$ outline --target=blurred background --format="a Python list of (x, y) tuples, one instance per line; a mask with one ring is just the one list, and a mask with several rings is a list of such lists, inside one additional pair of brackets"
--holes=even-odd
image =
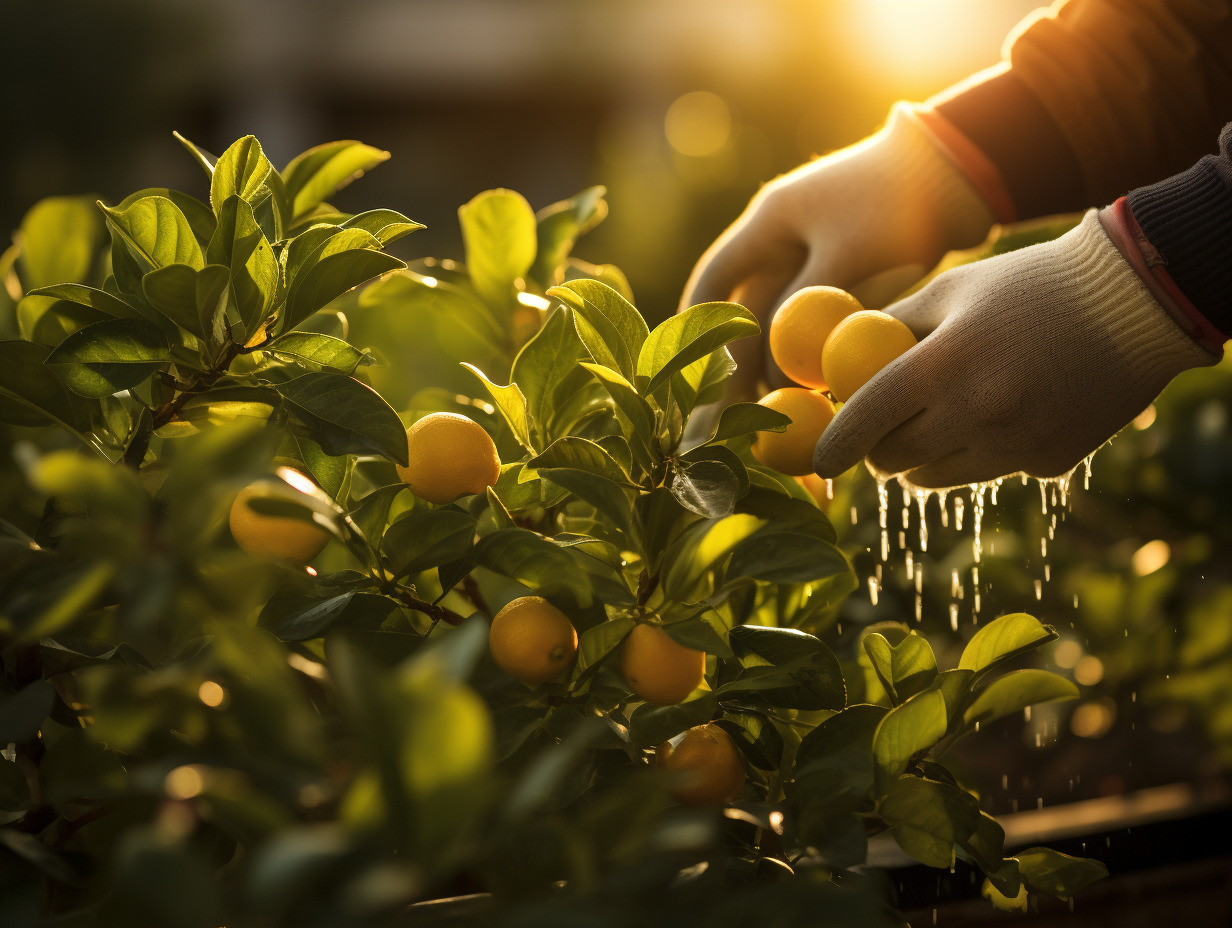
[[(695, 259), (768, 178), (874, 131), (895, 99), (921, 99), (998, 60), (1002, 38), (1036, 3), (1031, 0), (532, 0), (212, 0), (136, 0), (29, 2), (6, 3), (1, 20), (10, 39), (0, 65), (8, 130), (0, 150), (0, 222), (13, 229), (34, 201), (53, 194), (91, 193), (113, 202), (141, 186), (170, 186), (203, 195), (201, 172), (170, 135), (175, 129), (214, 153), (245, 132), (258, 135), (276, 165), (320, 141), (351, 137), (389, 150), (394, 158), (335, 201), (342, 210), (394, 207), (428, 226), (394, 248), (403, 258), (461, 256), (456, 208), (482, 190), (503, 185), (521, 191), (537, 209), (594, 184), (607, 185), (611, 216), (579, 245), (579, 256), (623, 268), (642, 311), (653, 321), (671, 312)], [(1227, 366), (1186, 374), (1097, 459), (1089, 490), (1078, 487), (1050, 541), (1037, 487), (1008, 484), (986, 519), (981, 616), (1030, 610), (1064, 635), (1046, 661), (1079, 681), (1084, 699), (1002, 725), (998, 750), (984, 740), (963, 762), (995, 790), (989, 807), (998, 813), (1218, 774), (1232, 765), (1232, 568), (1224, 555), (1232, 541), (1232, 440), (1227, 429), (1232, 373)], [(914, 551), (926, 577), (919, 623), (936, 644), (960, 622), (970, 633), (974, 596), (969, 501), (966, 533), (935, 527), (930, 552)], [(879, 528), (875, 487), (862, 471), (842, 483), (829, 511), (863, 578), (876, 569)], [(842, 638), (885, 618), (915, 622), (915, 585), (895, 544), (876, 605), (862, 587), (834, 617)], [(901, 509), (892, 486), (890, 527), (896, 537)], [(963, 636), (956, 633), (942, 666), (952, 666)]]
[(849, 144), (878, 127), (894, 99), (920, 99), (996, 61), (1007, 30), (1037, 4), (1031, 0), (421, 0), (129, 0), (12, 1), (1, 14), (9, 41), (0, 65), (7, 129), (0, 151), (0, 223), (11, 230), (34, 201), (52, 194), (93, 193), (113, 202), (141, 186), (169, 186), (200, 193), (201, 174), (170, 135), (174, 129), (214, 153), (247, 132), (257, 135), (277, 166), (320, 141), (351, 137), (390, 150), (393, 160), (337, 201), (341, 208), (393, 207), (429, 226), (404, 244), (403, 257), (461, 255), (455, 209), (481, 190), (503, 185), (521, 191), (537, 209), (595, 183), (608, 186), (612, 216), (586, 241), (580, 256), (624, 268), (643, 311), (654, 318), (672, 309), (695, 258), (740, 210), (761, 183), (817, 154)]

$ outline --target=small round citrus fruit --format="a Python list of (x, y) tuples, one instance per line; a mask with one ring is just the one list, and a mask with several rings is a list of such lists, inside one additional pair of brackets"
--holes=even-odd
[(680, 803), (690, 805), (724, 805), (734, 799), (746, 782), (746, 771), (740, 754), (729, 734), (717, 724), (710, 723), (690, 728), (674, 748), (666, 741), (656, 752), (656, 765), (666, 772), (683, 775), (683, 782), (671, 791), (673, 796)]
[(818, 507), (824, 511), (828, 509), (833, 499), (832, 487), (827, 485), (830, 482), (822, 478), (815, 473), (811, 473), (796, 477), (797, 482), (811, 495)]
[(574, 627), (566, 615), (546, 600), (537, 596), (526, 596), (512, 601), (502, 608), (492, 620), (489, 636), (489, 647), (495, 662), (510, 675), (530, 686), (535, 686), (556, 678), (572, 664), (578, 648), (578, 637)]
[(409, 464), (396, 467), (400, 479), (408, 485), (416, 496), (435, 504), (449, 503), (463, 495), (482, 493), (497, 482), (501, 464), (496, 447), (488, 433), (474, 420), (456, 413), (440, 412), (430, 414), (416, 421), (407, 431)]
[(646, 701), (658, 705), (672, 705), (681, 702), (703, 682), (705, 670), (705, 655), (702, 651), (689, 648), (678, 643), (659, 627), (638, 623), (624, 641), (621, 658), (621, 670), (632, 691)]
[(824, 395), (804, 388), (790, 387), (772, 391), (758, 402), (788, 416), (792, 421), (783, 432), (758, 432), (751, 448), (752, 455), (762, 464), (787, 475), (800, 476), (814, 472), (812, 465), (814, 448), (822, 433), (835, 414), (834, 406)]
[(273, 516), (260, 513), (251, 507), (250, 502), (254, 497), (276, 497), (293, 501), (305, 497), (303, 492), (273, 478), (254, 482), (241, 490), (233, 502), (229, 515), (230, 530), (239, 547), (254, 557), (290, 560), (305, 564), (314, 559), (324, 548), (330, 537), (327, 531), (315, 525), (291, 517)]
[(827, 382), (822, 373), (822, 351), (829, 334), (842, 319), (863, 309), (857, 299), (845, 291), (830, 286), (812, 286), (796, 291), (779, 307), (772, 320), (769, 332), (769, 344), (772, 357), (783, 373), (798, 383), (817, 390), (827, 389)]
[(831, 392), (838, 401), (845, 402), (884, 367), (914, 346), (916, 340), (910, 328), (900, 320), (881, 311), (865, 310), (844, 318), (829, 335), (822, 352), (822, 366)]

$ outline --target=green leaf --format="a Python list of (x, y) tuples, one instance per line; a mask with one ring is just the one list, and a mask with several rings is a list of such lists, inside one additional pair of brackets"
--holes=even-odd
[(341, 224), (343, 228), (356, 228), (364, 230), (376, 237), (383, 247), (415, 231), (425, 228), (423, 224), (412, 220), (398, 212), (388, 209), (377, 209), (357, 214)]
[(637, 359), (649, 335), (647, 324), (635, 307), (609, 286), (598, 281), (579, 279), (549, 290), (548, 295), (559, 299), (573, 309), (573, 321), (579, 337), (595, 362), (620, 373), (631, 384), (638, 374)]
[(584, 607), (589, 606), (592, 596), (589, 578), (569, 551), (533, 532), (523, 529), (502, 529), (485, 536), (475, 547), (475, 558), (477, 564), (504, 576), (517, 580), (533, 592), (549, 597), (558, 594), (567, 594)]
[(790, 525), (783, 531), (774, 523), (770, 523), (735, 547), (725, 573), (726, 582), (742, 577), (778, 583), (796, 583), (813, 581), (849, 572), (853, 569), (840, 549), (833, 544), (815, 535), (793, 530)]
[(339, 190), (389, 158), (389, 153), (353, 140), (341, 140), (313, 147), (293, 159), (281, 172), (293, 222), (299, 219)]
[(763, 713), (727, 711), (716, 723), (731, 736), (737, 748), (753, 766), (762, 770), (777, 771), (783, 765), (784, 745), (782, 736), (774, 724)]
[(196, 269), (202, 268), (205, 263), (201, 248), (185, 215), (172, 200), (161, 196), (148, 196), (137, 200), (125, 209), (111, 209), (100, 201), (98, 205), (106, 217), (109, 226), (119, 237), (143, 274), (155, 269), (173, 264), (184, 264)]
[(484, 373), (473, 365), (463, 362), (462, 366), (477, 377), (490, 395), (497, 409), (506, 420), (515, 439), (532, 454), (536, 453), (530, 432), (530, 423), (525, 396), (515, 382), (505, 386), (499, 385), (488, 379)]
[(1004, 829), (989, 815), (981, 810), (977, 827), (969, 838), (957, 842), (960, 848), (983, 870), (991, 884), (1005, 896), (1014, 897), (1022, 886), (1017, 860), (1004, 858)]
[[(758, 531), (763, 525), (762, 520), (746, 514), (734, 514), (719, 520), (708, 520), (697, 522), (677, 534), (664, 549), (661, 569), (662, 583), (666, 594), (672, 599), (682, 602), (695, 601), (708, 593), (695, 594), (704, 576), (732, 550)], [(672, 498), (672, 508), (679, 512), (678, 504)]]
[(234, 142), (217, 160), (211, 178), (210, 201), (216, 214), (220, 213), (226, 200), (233, 195), (251, 203), (258, 197), (273, 167), (265, 155), (260, 144), (254, 136), (248, 135)]
[(205, 171), (208, 176), (212, 176), (217, 157), (191, 142), (177, 131), (173, 131), (173, 136), (198, 163)]
[[(746, 674), (755, 680), (760, 667), (748, 665), (750, 657), (783, 672), (791, 679), (789, 685), (759, 685), (754, 689), (773, 705), (809, 710), (827, 709), (838, 710), (846, 705), (846, 689), (839, 662), (831, 650), (816, 637), (797, 630), (745, 625), (739, 625), (729, 631), (729, 641), (733, 651), (746, 665)], [(719, 691), (739, 691), (747, 688), (728, 685)]]
[(1018, 670), (993, 680), (976, 692), (974, 700), (964, 711), (962, 717), (964, 726), (983, 725), (1037, 704), (1079, 698), (1079, 689), (1070, 681), (1054, 673), (1045, 670), (1032, 668)]
[(558, 309), (548, 316), (539, 332), (520, 350), (513, 363), (511, 379), (521, 390), (525, 398), (530, 419), (532, 436), (546, 442), (551, 436), (537, 434), (536, 426), (542, 426), (552, 420), (557, 410), (557, 389), (565, 380), (578, 371), (578, 364), (586, 355), (564, 311)]
[(644, 469), (651, 470), (657, 461), (655, 435), (654, 412), (644, 398), (640, 395), (629, 381), (616, 371), (603, 365), (582, 361), (580, 366), (591, 373), (603, 386), (613, 400), (617, 411), (629, 423), (626, 433), (634, 453)]
[(246, 340), (252, 337), (273, 309), (278, 297), (281, 283), (281, 272), (269, 242), (257, 222), (250, 204), (238, 197), (229, 197), (223, 204), (219, 212), (217, 228), (208, 246), (207, 257), (210, 264), (223, 265), (230, 269), (232, 287)]
[(48, 357), (46, 363), (54, 365), (65, 364), (128, 365), (166, 362), (171, 359), (170, 351), (160, 330), (143, 320), (112, 318), (87, 326), (65, 339)]
[(411, 511), (386, 528), (380, 547), (390, 564), (395, 577), (409, 576), (463, 557), (472, 550), (477, 526), (476, 520), (466, 513), (447, 509), (422, 509)]
[(92, 203), (84, 197), (50, 197), (39, 201), (27, 211), (14, 237), (20, 250), (17, 259), (22, 281), (28, 291), (64, 282), (78, 282), (88, 278), (103, 242), (101, 223)]
[(725, 441), (760, 431), (783, 432), (791, 422), (791, 418), (782, 413), (756, 403), (735, 403), (723, 409), (714, 433), (704, 444), (708, 444)]
[(395, 600), (376, 593), (351, 590), (323, 599), (319, 597), (288, 591), (276, 593), (264, 606), (258, 618), (258, 625), (285, 641), (303, 641), (321, 637), (331, 628), (341, 625), (360, 625), (377, 627), (399, 606)]
[(570, 681), (570, 691), (595, 673), (601, 662), (615, 651), (631, 631), (636, 623), (634, 619), (626, 616), (621, 616), (600, 623), (582, 632), (579, 638), (578, 653)]
[(607, 203), (603, 198), (606, 192), (603, 186), (591, 186), (569, 199), (551, 205), (537, 212), (537, 254), (529, 276), (545, 288), (560, 282), (568, 256), (578, 237), (599, 223), (607, 215)]
[(946, 783), (915, 777), (904, 777), (895, 781), (878, 806), (879, 815), (890, 826), (895, 840), (903, 850), (917, 860), (932, 867), (949, 868), (954, 860), (954, 844), (967, 840), (977, 829), (980, 821), (978, 804), (975, 798), (963, 790)]
[(931, 691), (922, 693), (891, 710), (880, 723), (874, 737), (873, 750), (876, 766), (875, 787), (878, 794), (884, 795), (907, 768), (913, 757), (936, 744), (946, 733), (948, 721), (945, 699), (940, 692)]
[(699, 402), (713, 402), (721, 398), (723, 385), (736, 368), (736, 364), (728, 349), (723, 347), (686, 366), (671, 376), (670, 382), (671, 394), (683, 420), (687, 420)]
[(929, 687), (942, 693), (945, 699), (949, 715), (954, 718), (968, 692), (974, 675), (971, 670), (951, 669), (938, 674)]
[(758, 334), (760, 330), (754, 315), (738, 304), (717, 302), (696, 305), (667, 319), (650, 333), (638, 354), (636, 372), (639, 390), (645, 395), (652, 393), (676, 372), (736, 339)]
[(854, 704), (824, 720), (802, 739), (796, 755), (796, 777), (802, 780), (813, 779), (824, 783), (824, 791), (835, 796), (844, 795), (858, 801), (870, 794), (874, 784), (875, 767), (872, 746), (877, 727), (888, 711), (885, 707), (868, 704)]
[(929, 687), (938, 674), (935, 656), (927, 640), (917, 634), (910, 634), (894, 646), (881, 634), (874, 633), (865, 636), (862, 643), (878, 677), (896, 705)]
[(55, 347), (72, 333), (86, 326), (112, 317), (90, 307), (38, 295), (27, 295), (21, 299), (16, 308), (16, 317), (20, 334), (26, 339), (51, 348)]
[(742, 489), (739, 477), (726, 463), (713, 460), (689, 461), (679, 460), (672, 463), (668, 472), (667, 486), (680, 505), (690, 511), (707, 518), (721, 518), (733, 512)]
[[(674, 641), (687, 647), (729, 659), (734, 658), (734, 653), (724, 637), (716, 627), (716, 623), (722, 628), (722, 620), (707, 606), (703, 613), (678, 621), (665, 622), (661, 627)], [(709, 613), (716, 622), (708, 621), (705, 613)]]
[(999, 617), (976, 632), (964, 649), (959, 662), (959, 669), (970, 669), (978, 676), (997, 664), (1034, 649), (1059, 637), (1053, 628), (1024, 613), (1015, 613)]
[(81, 436), (90, 430), (89, 404), (68, 390), (52, 370), (44, 364), (49, 354), (48, 348), (20, 339), (0, 339), (0, 420), (12, 424), (29, 426), (46, 424), (48, 417)]
[(324, 257), (307, 272), (298, 276), (289, 289), (283, 326), (284, 331), (293, 329), (310, 316), (349, 290), (390, 271), (405, 268), (405, 263), (391, 256), (365, 247), (328, 255)]
[(288, 332), (267, 345), (263, 350), (281, 356), (285, 356), (311, 367), (327, 368), (345, 374), (352, 374), (359, 366), (372, 360), (371, 355), (355, 347), (345, 340), (322, 334), (306, 332)]
[[(692, 727), (706, 723), (712, 718), (717, 704), (712, 694), (706, 695), (680, 704), (665, 706), (657, 706), (651, 703), (641, 703), (631, 714), (629, 729), (630, 741), (642, 747), (654, 747)], [(632, 627), (632, 619), (619, 619), (613, 621), (630, 623), (616, 641), (616, 645)], [(616, 638), (621, 628), (604, 629), (603, 635)], [(611, 626), (613, 622), (608, 622), (598, 627)]]
[(151, 306), (183, 329), (198, 337), (219, 345), (225, 337), (227, 290), (231, 275), (226, 267), (210, 264), (198, 271), (186, 265), (174, 264), (148, 273), (142, 280), (142, 289)]
[(35, 296), (46, 297), (91, 308), (101, 313), (115, 317), (144, 318), (139, 310), (115, 295), (95, 288), (79, 284), (66, 283), (30, 290), (26, 297)]
[(594, 507), (610, 519), (622, 531), (631, 535), (634, 531), (632, 512), (633, 497), (630, 491), (634, 485), (613, 458), (599, 444), (580, 438), (567, 437), (556, 440), (541, 454), (530, 461), (527, 466), (535, 469), (539, 476), (552, 482), (574, 494)]
[(525, 198), (512, 190), (496, 189), (480, 193), (458, 210), (465, 249), (465, 265), (475, 288), (486, 301), (495, 306), (505, 306), (510, 302), (516, 282), (527, 275), (535, 258), (537, 244), (535, 215)]
[(310, 372), (275, 387), (293, 413), (312, 430), (314, 438), (328, 454), (378, 454), (404, 466), (409, 462), (406, 432), (397, 414), (380, 395), (363, 383), (341, 374), (329, 372)]
[(375, 541), (381, 538), (386, 528), (389, 514), (396, 497), (405, 491), (410, 492), (404, 483), (397, 483), (374, 489), (361, 499), (349, 512), (350, 517), (366, 538)]
[(1015, 853), (1022, 878), (1032, 889), (1061, 898), (1069, 898), (1091, 884), (1108, 876), (1107, 867), (1100, 861), (1087, 858), (1077, 858), (1044, 847), (1033, 847)]
[(140, 190), (128, 195), (117, 205), (117, 209), (126, 209), (138, 200), (150, 196), (158, 196), (171, 200), (182, 212), (199, 243), (209, 243), (216, 226), (215, 216), (210, 207), (191, 195), (167, 187), (151, 187)]

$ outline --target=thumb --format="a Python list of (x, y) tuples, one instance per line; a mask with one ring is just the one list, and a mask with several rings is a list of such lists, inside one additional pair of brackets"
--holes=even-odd
[(859, 463), (883, 437), (926, 407), (925, 390), (928, 379), (916, 347), (898, 358), (872, 378), (845, 403), (822, 434), (815, 448), (813, 463), (814, 469), (821, 477), (834, 478)]

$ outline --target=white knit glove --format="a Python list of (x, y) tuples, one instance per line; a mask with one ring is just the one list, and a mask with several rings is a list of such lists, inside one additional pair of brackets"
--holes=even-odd
[[(790, 294), (806, 286), (824, 284), (849, 290), (869, 307), (880, 306), (920, 279), (948, 250), (973, 246), (984, 240), (994, 217), (986, 204), (960, 171), (939, 151), (906, 104), (898, 104), (883, 129), (862, 142), (809, 163), (769, 183), (699, 260), (685, 289), (680, 308), (703, 302), (735, 299), (757, 315), (765, 332), (774, 310)], [(762, 339), (746, 339), (731, 346), (740, 368), (734, 382), (747, 399), (763, 378), (774, 387), (790, 383), (774, 366)]]
[(1077, 227), (1056, 240), (948, 271), (911, 296), (886, 309), (911, 327), (920, 343), (890, 364), (850, 398), (819, 440), (813, 461), (820, 476), (835, 477), (867, 456), (870, 467), (881, 476), (900, 474), (922, 488), (960, 486), (1021, 472), (1041, 478), (1067, 473), (1144, 409), (1176, 374), (1191, 367), (1211, 365), (1219, 361), (1183, 332), (1112, 243), (1092, 209)]

